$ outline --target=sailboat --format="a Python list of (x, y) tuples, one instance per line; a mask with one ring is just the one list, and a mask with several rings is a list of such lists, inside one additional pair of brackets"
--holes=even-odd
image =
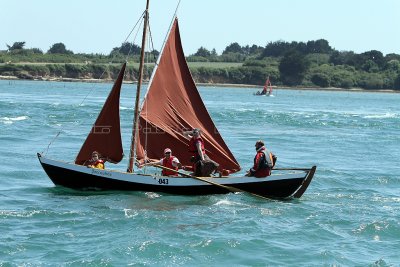
[(262, 91), (258, 91), (253, 95), (262, 96), (275, 96), (272, 93), (273, 89), (272, 91), (272, 84), (270, 80), (269, 75), (268, 78), (267, 78), (264, 86)]
[[(121, 138), (119, 108), (119, 100), (126, 64), (122, 65), (120, 72), (99, 115), (76, 157), (74, 163), (52, 159), (41, 153), (37, 155), (43, 169), (55, 185), (80, 190), (122, 190), (160, 192), (171, 194), (186, 195), (224, 194), (231, 192), (243, 192), (263, 198), (284, 199), (301, 197), (309, 185), (316, 170), (316, 166), (302, 169), (285, 169), (264, 178), (247, 177), (235, 174), (242, 169), (220, 134), (210, 116), (200, 96), (187, 64), (183, 51), (179, 30), (178, 19), (175, 15), (164, 44), (150, 79), (146, 95), (140, 107), (139, 103), (143, 72), (144, 51), (148, 21), (148, 0), (147, 0), (144, 21), (140, 70), (136, 97), (134, 118), (128, 168), (123, 170), (88, 168), (85, 163), (90, 157), (93, 151), (98, 151), (107, 161), (117, 164), (122, 160), (124, 155)], [(161, 159), (165, 147), (171, 147), (174, 155), (178, 157), (183, 165), (191, 165), (188, 149), (189, 140), (182, 134), (183, 130), (201, 128), (207, 156), (219, 163), (219, 168), (231, 175), (218, 177), (197, 177), (187, 172), (179, 171), (177, 177), (163, 176), (158, 172), (152, 173), (144, 173), (135, 169), (135, 163), (151, 159)]]

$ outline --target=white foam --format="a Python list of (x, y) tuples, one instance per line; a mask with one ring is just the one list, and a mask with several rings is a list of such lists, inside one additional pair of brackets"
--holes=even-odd
[(16, 121), (20, 121), (25, 120), (29, 118), (28, 116), (20, 116), (16, 117), (1, 117), (0, 120), (1, 121), (5, 124), (11, 124), (15, 122)]
[(390, 118), (396, 118), (397, 116), (397, 114), (395, 113), (387, 113), (383, 114), (379, 114), (367, 115), (363, 117), (368, 119), (370, 118), (373, 119)]
[(8, 217), (17, 217), (28, 218), (34, 216), (35, 214), (39, 214), (42, 212), (40, 211), (35, 210), (31, 211), (21, 211), (5, 210), (1, 210), (0, 213), (0, 215)]
[(126, 218), (131, 218), (136, 217), (139, 213), (137, 211), (130, 209), (124, 209), (124, 213)]

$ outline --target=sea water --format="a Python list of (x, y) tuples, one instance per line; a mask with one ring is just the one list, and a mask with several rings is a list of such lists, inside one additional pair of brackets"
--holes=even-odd
[[(41, 167), (36, 156), (36, 152), (45, 152), (48, 157), (73, 162), (110, 89), (112, 84), (97, 84), (29, 81), (0, 81), (0, 266), (278, 266), (400, 266), (400, 212), (400, 94), (363, 92), (338, 92), (287, 90), (274, 89), (274, 97), (254, 96), (255, 89), (208, 87), (199, 87), (203, 100), (216, 125), (244, 171), (251, 166), (254, 154), (254, 142), (259, 139), (265, 140), (267, 147), (278, 156), (277, 167), (318, 167), (313, 181), (301, 199), (288, 201), (267, 201), (242, 193), (202, 196), (179, 196), (153, 192), (82, 192), (54, 186)], [(125, 155), (129, 146), (136, 85), (123, 84), (120, 113)], [(125, 158), (116, 168), (125, 169), (127, 163)]]

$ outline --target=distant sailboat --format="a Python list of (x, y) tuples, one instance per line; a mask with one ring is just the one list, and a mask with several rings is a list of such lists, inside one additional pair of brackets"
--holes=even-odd
[(273, 91), (272, 88), (272, 84), (271, 84), (269, 76), (267, 77), (269, 78), (267, 78), (264, 86), (262, 92), (258, 91), (253, 95), (264, 96), (273, 96), (272, 91)]
[(118, 77), (102, 109), (87, 138), (73, 163), (50, 159), (39, 153), (38, 158), (43, 168), (54, 184), (75, 189), (125, 190), (163, 192), (172, 194), (187, 195), (193, 195), (216, 194), (234, 192), (247, 192), (254, 195), (269, 198), (299, 198), (305, 192), (313, 177), (316, 167), (301, 169), (284, 169), (292, 171), (286, 174), (273, 174), (269, 177), (261, 178), (237, 176), (233, 175), (220, 178), (202, 177), (196, 177), (190, 174), (180, 171), (181, 177), (171, 177), (158, 174), (148, 174), (134, 173), (135, 162), (151, 159), (159, 159), (163, 157), (163, 149), (170, 146), (183, 165), (191, 165), (188, 149), (188, 141), (181, 132), (185, 129), (201, 128), (207, 155), (213, 160), (219, 163), (219, 168), (226, 170), (230, 173), (238, 172), (241, 168), (221, 136), (210, 116), (202, 100), (191, 75), (183, 52), (179, 30), (178, 19), (175, 17), (159, 57), (148, 86), (148, 90), (141, 108), (139, 108), (140, 88), (142, 81), (144, 51), (148, 21), (148, 10), (149, 0), (147, 0), (142, 46), (140, 73), (136, 97), (134, 123), (132, 129), (132, 138), (129, 161), (127, 171), (121, 171), (87, 168), (85, 163), (93, 151), (97, 151), (107, 160), (113, 163), (119, 163), (124, 156), (121, 139), (119, 111), (119, 101), (121, 85), (124, 75), (126, 64), (123, 64)]

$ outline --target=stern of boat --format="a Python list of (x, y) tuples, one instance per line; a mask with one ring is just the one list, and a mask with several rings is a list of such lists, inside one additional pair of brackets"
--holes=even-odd
[(316, 171), (317, 166), (313, 166), (308, 172), (307, 176), (306, 177), (301, 185), (297, 191), (293, 194), (293, 198), (300, 198), (304, 193), (308, 187), (312, 180)]

